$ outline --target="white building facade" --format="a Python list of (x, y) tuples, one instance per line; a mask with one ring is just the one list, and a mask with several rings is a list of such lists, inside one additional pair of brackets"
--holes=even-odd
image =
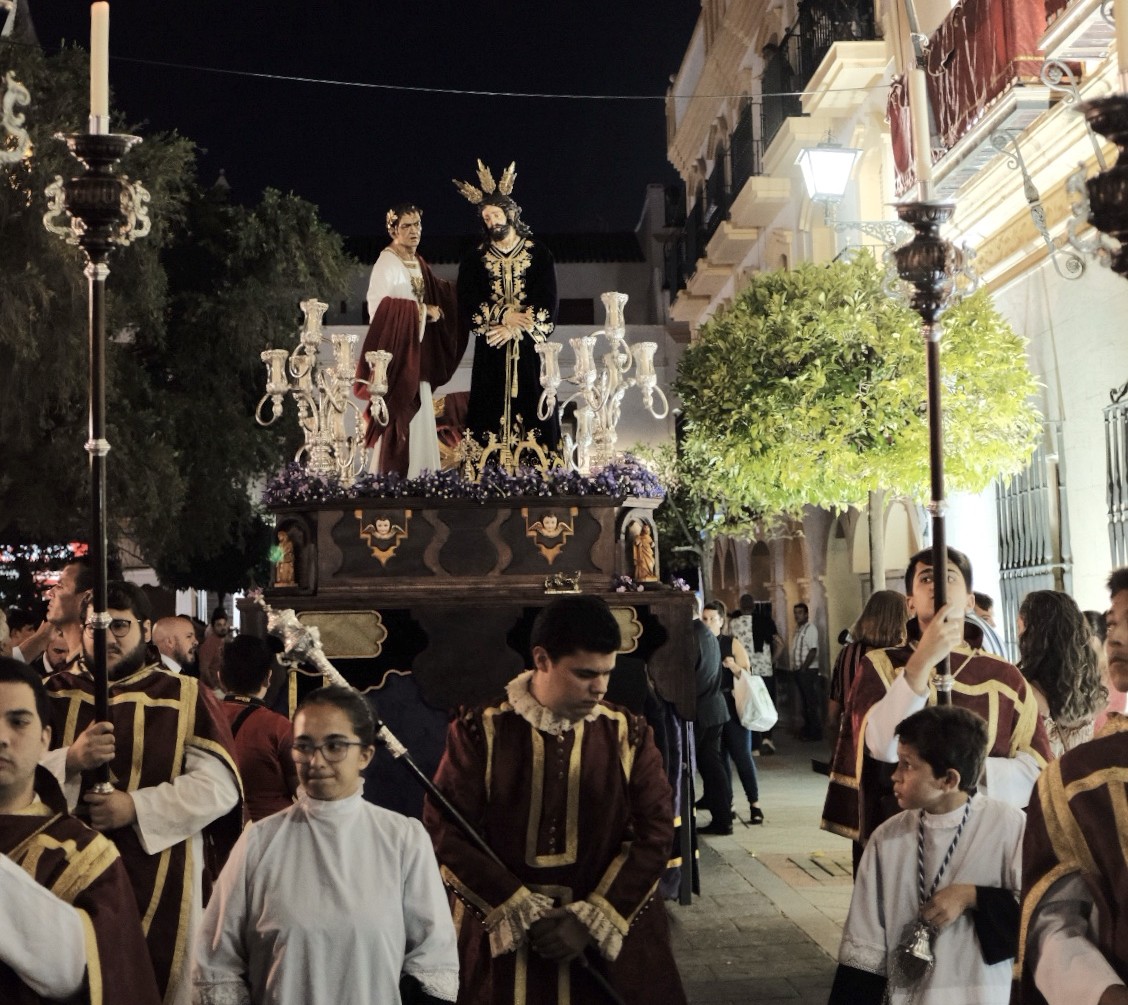
[[(1013, 639), (1016, 605), (1029, 589), (1064, 588), (1085, 608), (1106, 609), (1104, 581), (1115, 563), (1109, 539), (1121, 534), (1120, 498), (1128, 504), (1120, 409), (1109, 410), (1110, 392), (1128, 382), (1128, 343), (1121, 331), (1128, 306), (1128, 282), (1068, 247), (1069, 177), (1082, 162), (1096, 170), (1098, 149), (1110, 164), (1115, 150), (1089, 133), (1076, 101), (1111, 93), (1116, 71), (1112, 29), (1093, 0), (920, 0), (907, 8), (929, 45), (926, 63), (932, 113), (934, 196), (956, 202), (955, 217), (945, 236), (976, 251), (975, 268), (1004, 315), (1029, 342), (1027, 363), (1042, 385), (1038, 406), (1046, 421), (1043, 440), (1024, 475), (972, 499), (954, 498), (948, 517), (948, 540), (972, 557), (977, 587), (997, 598), (996, 619)], [(666, 245), (671, 318), (697, 329), (736, 296), (749, 275), (806, 261), (827, 261), (851, 246), (870, 246), (880, 255), (892, 241), (893, 203), (916, 198), (899, 46), (908, 52), (906, 4), (877, 0), (703, 0), (701, 16), (667, 100), (668, 154), (687, 188), (685, 229)], [(882, 500), (883, 542), (871, 549), (866, 513), (809, 511), (788, 536), (772, 540), (720, 542), (713, 570), (713, 592), (734, 606), (743, 593), (771, 602), (782, 630), (793, 602), (806, 599), (825, 639), (832, 640), (855, 618), (876, 581), (869, 565), (875, 554), (891, 587), (897, 586), (909, 554), (928, 543), (926, 515), (909, 501)], [(826, 140), (861, 150), (850, 183), (830, 214), (808, 198), (795, 161), (800, 151)], [(825, 662), (835, 654), (832, 644), (820, 647)]]

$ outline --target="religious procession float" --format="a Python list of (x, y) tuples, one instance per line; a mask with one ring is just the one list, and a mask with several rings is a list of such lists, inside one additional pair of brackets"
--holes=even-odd
[[(618, 450), (616, 428), (625, 394), (637, 388), (650, 415), (661, 419), (668, 406), (653, 369), (654, 343), (626, 344), (624, 317), (626, 294), (605, 293), (606, 325), (595, 333), (570, 340), (576, 357), (573, 375), (560, 374), (559, 344), (544, 340), (535, 346), (540, 365), (538, 416), (560, 416), (569, 405), (570, 426), (553, 452), (507, 410), (484, 444), (466, 434), (444, 450), (444, 468), (410, 477), (370, 471), (365, 424), (389, 426), (388, 402), (395, 398), (393, 355), (385, 350), (365, 351), (359, 368), (353, 356), (356, 333), (326, 333), (322, 326), (325, 303), (302, 301), (304, 322), (296, 348), (265, 350), (266, 392), (259, 404), (258, 421), (268, 426), (284, 416), (286, 398), (293, 398), (304, 441), (293, 460), (267, 484), (264, 500), (277, 522), (271, 587), (241, 604), (246, 630), (266, 635), (268, 615), (287, 610), (319, 640), (325, 655), (350, 684), (365, 692), (426, 773), (437, 767), (451, 710), (490, 699), (532, 662), (527, 642), (535, 615), (559, 593), (603, 594), (620, 622), (623, 641), (615, 680), (625, 702), (642, 706), (648, 675), (656, 692), (684, 718), (694, 717), (692, 594), (660, 581), (655, 511), (665, 492), (651, 471)], [(379, 802), (409, 812), (419, 810), (420, 790), (387, 758), (377, 761), (366, 785)], [(297, 660), (287, 679), (290, 711), (304, 692), (323, 683), (326, 675)], [(602, 338), (607, 350), (596, 364), (596, 347)]]

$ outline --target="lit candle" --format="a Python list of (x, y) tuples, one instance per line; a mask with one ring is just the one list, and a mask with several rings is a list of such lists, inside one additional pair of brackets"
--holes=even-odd
[[(109, 111), (108, 57), (109, 16), (109, 3), (104, 0), (99, 0), (91, 5), (90, 77), (90, 115), (92, 119), (108, 119)], [(103, 128), (106, 123), (99, 123)]]
[(909, 71), (909, 91), (910, 119), (912, 130), (915, 170), (918, 182), (923, 186), (932, 182), (931, 141), (929, 122), (929, 107), (928, 103), (925, 71), (919, 67)]
[(1114, 7), (1114, 16), (1118, 58), (1122, 89), (1128, 90), (1128, 3), (1121, 2)]

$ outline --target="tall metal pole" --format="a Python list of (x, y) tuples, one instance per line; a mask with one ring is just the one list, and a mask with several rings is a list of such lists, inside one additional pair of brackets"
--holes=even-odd
[[(957, 275), (965, 268), (964, 253), (939, 236), (939, 229), (954, 213), (954, 203), (925, 201), (898, 205), (898, 215), (915, 230), (913, 240), (893, 252), (899, 275), (911, 288), (910, 306), (921, 316), (921, 332), (925, 342), (931, 497), (930, 501), (934, 595), (934, 610), (946, 604), (947, 555), (943, 466), (943, 427), (938, 317), (952, 299)], [(945, 656), (938, 667), (937, 691), (939, 704), (950, 704), (953, 681), (949, 657)]]
[[(94, 658), (91, 670), (94, 681), (94, 704), (95, 722), (109, 721), (107, 653), (107, 633), (110, 620), (107, 611), (108, 559), (106, 490), (107, 456), (110, 446), (106, 438), (105, 381), (105, 283), (110, 270), (102, 256), (95, 257), (88, 252), (88, 263), (84, 271), (88, 280), (88, 341), (89, 361), (88, 390), (89, 410), (87, 451), (89, 455), (90, 485), (90, 552), (94, 575), (92, 610), (89, 620), (93, 625), (92, 643)], [(96, 789), (102, 791), (110, 782), (109, 765), (96, 769)]]
[[(111, 620), (107, 611), (108, 551), (107, 528), (107, 456), (105, 384), (106, 356), (106, 280), (109, 274), (108, 258), (113, 249), (149, 232), (149, 223), (144, 204), (149, 196), (141, 186), (114, 173), (115, 165), (139, 137), (93, 131), (61, 137), (86, 170), (65, 183), (59, 178), (47, 189), (48, 211), (44, 217), (44, 227), (83, 249), (86, 259), (85, 274), (88, 281), (88, 437), (86, 448), (90, 458), (90, 551), (94, 575), (91, 610), (87, 619), (92, 628), (92, 664), (89, 668), (93, 678), (95, 721), (109, 720), (107, 653), (107, 631)], [(96, 791), (112, 791), (110, 768), (106, 764), (93, 772)], [(92, 126), (103, 124), (91, 118)]]

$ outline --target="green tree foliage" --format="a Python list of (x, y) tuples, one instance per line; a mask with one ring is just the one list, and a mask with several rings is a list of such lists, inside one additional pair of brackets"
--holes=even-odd
[[(232, 206), (222, 188), (205, 189), (196, 178), (196, 147), (183, 136), (148, 135), (122, 160), (121, 171), (151, 191), (152, 233), (111, 256), (107, 293), (107, 404), (110, 536), (137, 549), (171, 587), (192, 586), (226, 592), (248, 585), (251, 569), (264, 559), (269, 540), (251, 494), (251, 485), (291, 455), (293, 443), (254, 424), (253, 409), (264, 388), (260, 353), (266, 346), (296, 345), (300, 298), (337, 296), (346, 286), (350, 263), (337, 236), (319, 221), (315, 206), (269, 189), (255, 207)], [(43, 230), (44, 189), (56, 175), (71, 177), (78, 166), (53, 134), (85, 127), (87, 54), (74, 48), (49, 58), (34, 49), (0, 44), (0, 65), (13, 69), (33, 94), (26, 116), (34, 144), (33, 157), (0, 173), (0, 412), (0, 538), (53, 540), (87, 536), (88, 528), (86, 285), (82, 253)]]
[[(687, 423), (680, 464), (693, 474), (693, 488), (737, 525), (750, 515), (797, 514), (806, 503), (837, 509), (864, 504), (871, 488), (921, 499), (927, 498), (929, 470), (924, 348), (916, 314), (883, 292), (884, 273), (868, 254), (850, 259), (757, 275), (729, 308), (709, 321), (681, 360), (676, 388), (682, 399)], [(941, 349), (946, 487), (950, 491), (981, 491), (996, 476), (1019, 472), (1032, 452), (1041, 419), (1031, 402), (1037, 386), (1026, 364), (1023, 341), (996, 311), (986, 291), (978, 291), (944, 313)]]

